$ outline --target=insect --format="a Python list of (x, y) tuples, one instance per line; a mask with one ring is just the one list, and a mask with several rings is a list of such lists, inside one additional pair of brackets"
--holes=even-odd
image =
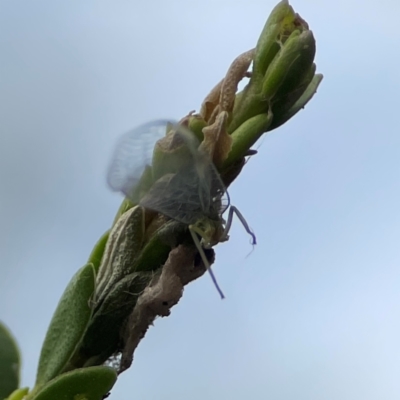
[[(193, 241), (199, 252), (200, 256), (212, 279), (221, 297), (224, 298), (205, 254), (204, 249), (210, 248), (218, 243), (228, 240), (228, 235), (235, 213), (252, 239), (252, 243), (256, 245), (256, 238), (243, 216), (236, 207), (230, 205), (229, 196), (219, 174), (208, 153), (198, 148), (200, 143), (196, 136), (187, 128), (174, 122), (163, 120), (156, 120), (140, 126), (125, 134), (118, 143), (108, 171), (107, 181), (112, 190), (121, 192), (135, 204), (138, 204), (147, 209), (155, 211), (188, 226)], [(154, 145), (157, 139), (165, 138), (167, 133), (169, 139), (162, 152), (158, 154), (158, 161)], [(222, 217), (223, 213), (229, 209), (226, 222)]]

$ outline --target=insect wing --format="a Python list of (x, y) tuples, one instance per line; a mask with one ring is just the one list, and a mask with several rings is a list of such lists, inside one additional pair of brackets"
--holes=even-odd
[[(186, 147), (190, 156), (188, 162), (183, 164), (181, 168), (174, 174), (168, 174), (156, 181), (148, 193), (142, 199), (140, 204), (145, 207), (159, 212), (183, 223), (188, 224), (192, 224), (205, 217), (214, 217), (214, 197), (219, 201), (225, 192), (225, 188), (217, 171), (208, 154), (199, 150), (199, 142), (195, 135), (185, 127), (177, 125), (173, 127), (175, 138), (181, 145)], [(218, 218), (218, 211), (215, 216)]]
[(211, 201), (209, 216), (212, 219), (216, 219), (220, 216), (226, 211), (230, 204), (230, 200), (229, 195), (223, 183), (220, 175), (213, 164), (210, 166), (211, 186)]
[(164, 137), (169, 126), (175, 122), (164, 120), (156, 120), (140, 126), (128, 132), (122, 136), (116, 147), (110, 166), (108, 170), (107, 181), (112, 190), (121, 192), (136, 204), (140, 201), (135, 192), (145, 169), (151, 165), (154, 146), (156, 141)]
[(195, 168), (188, 167), (179, 171), (175, 174), (168, 174), (156, 181), (147, 194), (142, 199), (139, 204), (144, 207), (159, 212), (171, 218), (186, 224), (193, 224), (204, 216), (204, 212), (201, 207), (199, 192), (199, 180)]
[[(108, 173), (107, 180), (110, 187), (115, 191), (120, 191), (134, 203), (161, 213), (186, 224), (192, 224), (204, 217), (215, 219), (226, 209), (229, 203), (226, 190), (218, 173), (208, 154), (199, 150), (199, 141), (189, 129), (168, 120), (156, 120), (140, 126), (126, 133), (117, 144)], [(167, 173), (151, 184), (147, 191), (143, 194), (137, 189), (147, 168), (151, 167), (155, 142), (166, 135), (167, 130), (173, 135), (172, 146), (184, 146), (189, 157), (175, 173)]]

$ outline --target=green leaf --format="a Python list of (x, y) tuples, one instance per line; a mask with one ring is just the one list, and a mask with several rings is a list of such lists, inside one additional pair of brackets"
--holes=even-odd
[(102, 365), (110, 356), (118, 351), (121, 338), (121, 329), (126, 319), (132, 311), (140, 294), (145, 288), (153, 277), (153, 273), (132, 273), (122, 279), (113, 286), (112, 290), (102, 303), (99, 309), (95, 311), (79, 349), (71, 360), (71, 367), (75, 368), (85, 366)]
[(49, 327), (43, 344), (39, 361), (36, 384), (36, 389), (55, 377), (62, 372), (63, 368), (65, 367), (84, 334), (91, 316), (90, 300), (95, 288), (95, 274), (93, 266), (90, 262), (77, 272), (70, 282), (60, 300)]
[(136, 206), (124, 213), (111, 229), (96, 279), (96, 291), (93, 297), (93, 312), (90, 323), (80, 344), (70, 361), (66, 370), (78, 368), (89, 365), (100, 365), (115, 351), (120, 338), (120, 331), (122, 322), (131, 312), (141, 291), (145, 288), (151, 278), (152, 274), (148, 277), (135, 273), (136, 258), (140, 254), (145, 236), (145, 217), (144, 208)]
[[(70, 361), (71, 367), (76, 368), (87, 366), (99, 365), (103, 363), (113, 354), (120, 351), (121, 329), (134, 307), (138, 297), (149, 283), (156, 272), (165, 262), (171, 249), (179, 242), (184, 241), (184, 235), (187, 234), (187, 229), (184, 225), (172, 220), (162, 225), (154, 232), (142, 250), (138, 251), (138, 259), (131, 258), (131, 272), (124, 268), (126, 275), (122, 275), (108, 291), (102, 301), (96, 307), (87, 330), (78, 350)], [(130, 237), (128, 241), (133, 245), (134, 237)]]
[(291, 23), (292, 23), (296, 16), (293, 9), (289, 4), (287, 0), (285, 0), (278, 3), (272, 11), (266, 22), (257, 44), (254, 60), (253, 75), (257, 78), (264, 75), (268, 67), (280, 49), (278, 41), (279, 34)]
[(291, 34), (280, 51), (269, 66), (264, 78), (262, 89), (262, 95), (264, 99), (272, 100), (284, 83), (286, 87), (282, 90), (283, 94), (289, 90), (293, 90), (297, 83), (301, 81), (311, 66), (315, 55), (315, 41), (311, 31), (305, 31), (301, 33), (299, 30), (295, 30)]
[(305, 107), (305, 106), (311, 99), (317, 91), (318, 87), (321, 82), (323, 78), (323, 74), (315, 74), (313, 78), (309, 84), (306, 89), (297, 101), (291, 107), (287, 112), (281, 115), (276, 119), (274, 119), (269, 129), (275, 129), (280, 126), (286, 122), (291, 118), (298, 112)]
[(227, 159), (224, 162), (221, 168), (222, 172), (235, 162), (243, 158), (252, 145), (258, 140), (263, 133), (267, 131), (272, 121), (273, 117), (272, 113), (269, 112), (260, 114), (250, 118), (245, 122), (231, 134), (232, 140), (232, 147)]
[(96, 244), (92, 251), (92, 252), (89, 257), (88, 263), (92, 264), (96, 273), (98, 272), (107, 242), (109, 237), (110, 231), (109, 229), (108, 231), (103, 234)]
[(6, 400), (23, 400), (28, 393), (29, 392), (29, 388), (25, 387), (25, 388), (18, 389), (13, 392), (12, 393)]
[(99, 367), (92, 367), (76, 370), (63, 374), (49, 382), (32, 398), (29, 400), (102, 400), (105, 395), (110, 391), (117, 379), (117, 374), (113, 368), (101, 366)]
[(0, 322), (0, 399), (7, 398), (11, 393), (17, 389), (19, 385), (20, 363), (20, 359), (19, 350), (15, 340), (8, 329)]

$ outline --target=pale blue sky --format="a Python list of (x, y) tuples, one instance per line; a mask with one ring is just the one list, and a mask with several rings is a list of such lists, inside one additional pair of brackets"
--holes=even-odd
[[(317, 39), (317, 66), (325, 77), (316, 96), (302, 113), (264, 139), (257, 156), (253, 157), (230, 190), (232, 203), (240, 209), (257, 235), (258, 245), (248, 257), (252, 245), (239, 222), (233, 225), (230, 242), (218, 246), (215, 272), (227, 298), (221, 302), (208, 276), (190, 285), (169, 318), (157, 320), (138, 349), (133, 367), (118, 380), (110, 399), (196, 399), (351, 400), (397, 400), (400, 395), (400, 266), (400, 141), (398, 117), (400, 82), (400, 35), (398, 31), (399, 1), (295, 1), (290, 2), (309, 24)], [(137, 2), (131, 1), (32, 1), (3, 0), (0, 4), (0, 180), (0, 317), (17, 336), (23, 355), (23, 385), (33, 385), (41, 344), (57, 301), (73, 273), (84, 264), (96, 240), (110, 225), (122, 198), (106, 187), (105, 173), (115, 142), (123, 132), (154, 118), (179, 118), (198, 106), (237, 55), (253, 47), (275, 2), (206, 0)]]

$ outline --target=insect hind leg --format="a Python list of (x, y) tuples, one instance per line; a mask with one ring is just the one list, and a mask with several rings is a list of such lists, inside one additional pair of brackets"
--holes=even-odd
[(200, 236), (202, 234), (192, 226), (189, 226), (189, 230), (191, 234), (192, 238), (201, 258), (204, 264), (204, 265), (209, 273), (212, 280), (221, 298), (222, 299), (226, 298), (225, 297), (220, 287), (219, 286), (215, 276), (212, 270), (209, 262), (206, 256), (203, 248), (197, 236), (197, 232)]
[(228, 234), (232, 225), (233, 215), (236, 214), (236, 215), (242, 224), (247, 233), (251, 236), (253, 246), (256, 245), (256, 237), (254, 233), (252, 231), (246, 220), (239, 210), (234, 206), (230, 206), (228, 216), (224, 230), (223, 234), (223, 238), (228, 238)]

